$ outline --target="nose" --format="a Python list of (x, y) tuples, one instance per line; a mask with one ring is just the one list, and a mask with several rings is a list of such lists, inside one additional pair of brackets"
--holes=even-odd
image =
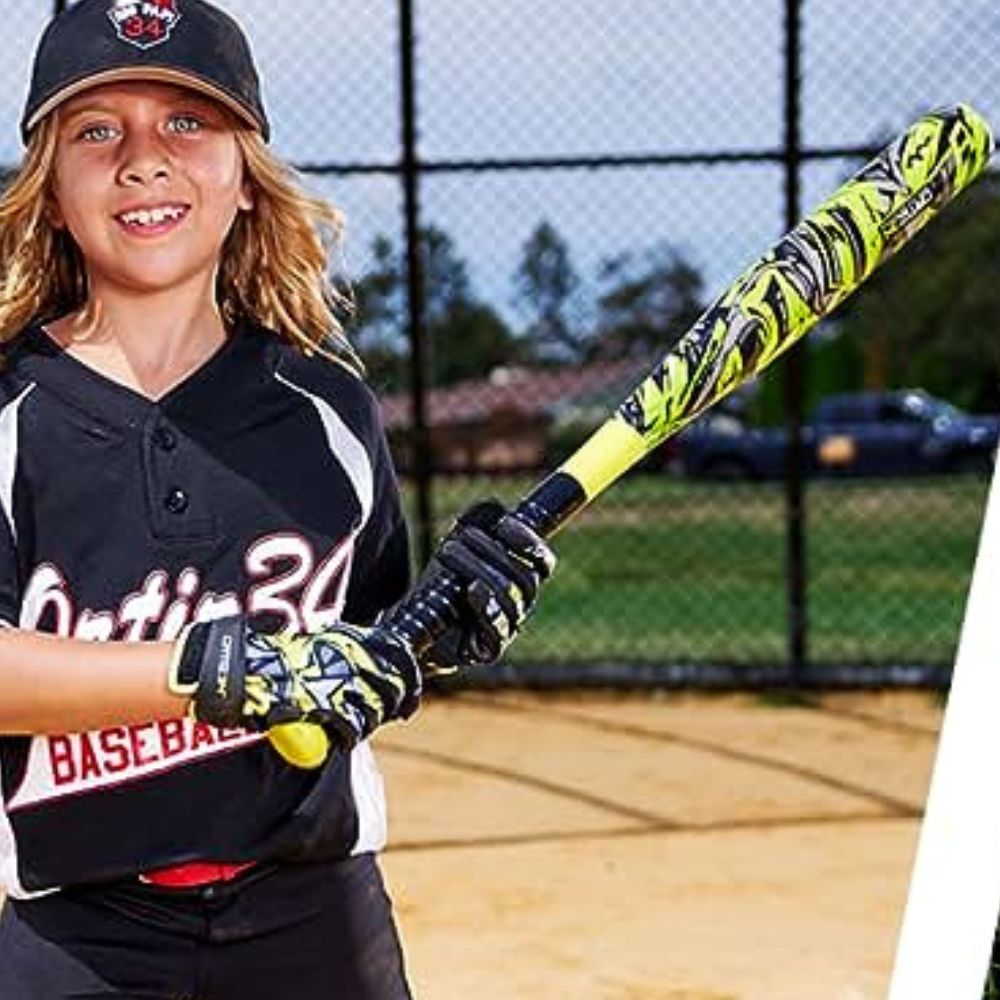
[(169, 179), (171, 171), (170, 157), (167, 149), (154, 130), (129, 130), (120, 146), (120, 158), (119, 179), (122, 184), (130, 186), (149, 185), (160, 179)]

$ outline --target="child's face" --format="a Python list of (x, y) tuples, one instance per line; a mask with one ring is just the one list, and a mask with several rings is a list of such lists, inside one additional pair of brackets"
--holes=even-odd
[(211, 279), (217, 267), (221, 248), (238, 212), (253, 207), (230, 117), (216, 102), (187, 89), (153, 82), (129, 82), (93, 87), (58, 108), (58, 130), (51, 218), (55, 225), (68, 229), (83, 252), (91, 289), (110, 286), (142, 293), (165, 291)]

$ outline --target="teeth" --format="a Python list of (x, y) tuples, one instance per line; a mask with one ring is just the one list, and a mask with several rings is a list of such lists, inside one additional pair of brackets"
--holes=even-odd
[(161, 224), (168, 220), (172, 221), (178, 219), (184, 215), (185, 210), (178, 207), (163, 207), (146, 210), (146, 209), (123, 213), (120, 217), (125, 224), (144, 226)]

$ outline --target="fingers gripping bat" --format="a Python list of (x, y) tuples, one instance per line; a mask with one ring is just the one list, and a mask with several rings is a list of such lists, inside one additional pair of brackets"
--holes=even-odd
[[(921, 117), (730, 284), (594, 434), (517, 505), (515, 514), (548, 538), (637, 462), (713, 404), (758, 374), (832, 311), (985, 170), (993, 151), (993, 139), (987, 122), (970, 107), (961, 105)], [(297, 724), (271, 734), (280, 751), (294, 763), (321, 763), (327, 748), (321, 731)], [(457, 586), (442, 586), (434, 623), (430, 629), (414, 629), (411, 619), (394, 623), (420, 654), (449, 626)]]

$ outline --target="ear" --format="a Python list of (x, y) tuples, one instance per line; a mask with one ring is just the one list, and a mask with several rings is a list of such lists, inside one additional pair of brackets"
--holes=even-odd
[(249, 212), (253, 210), (255, 206), (255, 196), (253, 186), (249, 179), (245, 179), (242, 183), (237, 201), (237, 205), (238, 209), (245, 212)]
[(66, 222), (60, 206), (57, 199), (54, 194), (50, 194), (47, 198), (44, 212), (44, 216), (47, 222), (56, 230), (61, 230), (66, 228)]

